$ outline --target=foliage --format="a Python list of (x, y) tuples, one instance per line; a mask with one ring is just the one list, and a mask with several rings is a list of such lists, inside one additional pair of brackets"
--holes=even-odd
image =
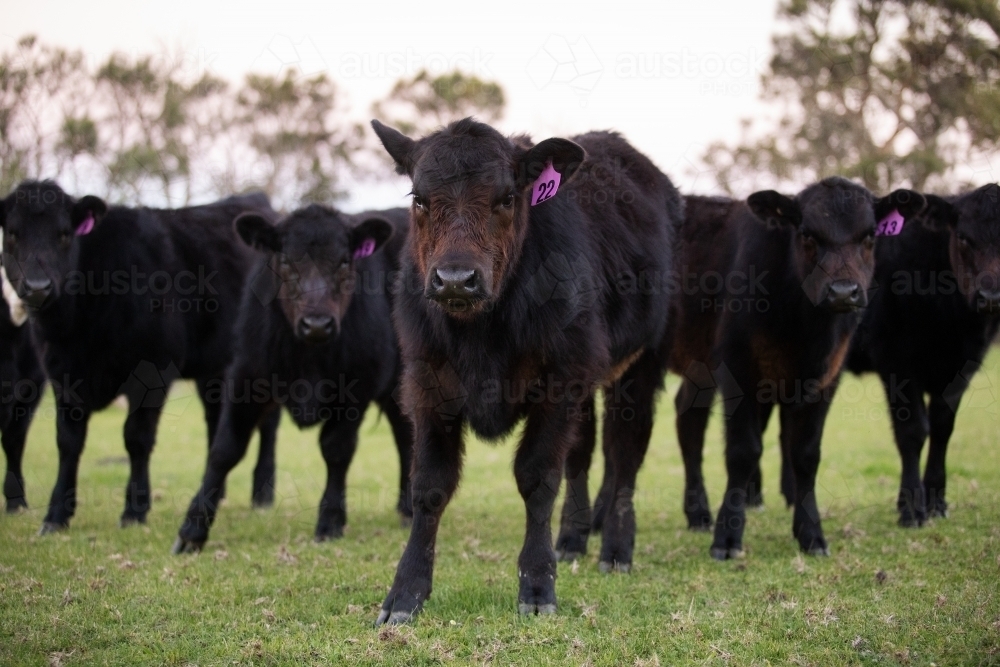
[(484, 122), (491, 123), (500, 119), (503, 115), (505, 100), (502, 88), (494, 82), (484, 81), (473, 75), (467, 75), (457, 70), (434, 77), (425, 70), (421, 70), (412, 78), (399, 80), (385, 99), (373, 105), (372, 112), (375, 117), (411, 136), (422, 136), (453, 121), (474, 115)]
[[(358, 158), (373, 147), (365, 142), (365, 124), (347, 118), (345, 97), (325, 74), (307, 77), (290, 68), (278, 74), (250, 73), (236, 86), (208, 72), (192, 68), (183, 53), (113, 54), (91, 71), (81, 52), (53, 48), (28, 35), (9, 52), (0, 54), (0, 195), (25, 178), (57, 178), (69, 191), (97, 193), (113, 202), (178, 206), (254, 189), (265, 190), (277, 207), (293, 207), (306, 202), (333, 203), (346, 196), (344, 180), (366, 174)], [(374, 104), (378, 114), (410, 131), (421, 131), (475, 113), (492, 122), (501, 116), (505, 97), (500, 86), (456, 71), (433, 78), (424, 70), (412, 79), (398, 81), (385, 101)]]
[(774, 122), (743, 122), (743, 137), (735, 148), (718, 142), (709, 147), (703, 159), (716, 173), (720, 187), (732, 193), (762, 176), (795, 189), (820, 178), (835, 174), (857, 179), (874, 191), (884, 192), (903, 185), (921, 189), (959, 186), (961, 167), (995, 152), (1000, 135), (1000, 10), (995, 2), (979, 0), (783, 0), (778, 14), (784, 28), (773, 37), (774, 55), (762, 80), (763, 98), (778, 115)]

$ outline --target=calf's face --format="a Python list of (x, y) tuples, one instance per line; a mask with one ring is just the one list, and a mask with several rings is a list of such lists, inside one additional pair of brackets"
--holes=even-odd
[(926, 195), (928, 206), (925, 218), (932, 227), (949, 231), (949, 253), (951, 265), (960, 289), (972, 308), (984, 313), (1000, 313), (1000, 185), (989, 184), (949, 201), (933, 195)]
[(771, 225), (785, 225), (794, 229), (791, 263), (807, 297), (815, 305), (836, 312), (848, 312), (866, 307), (875, 266), (874, 248), (877, 222), (896, 212), (906, 220), (918, 213), (925, 204), (920, 194), (907, 190), (898, 190), (886, 197), (877, 200), (866, 190), (843, 179), (828, 179), (807, 188), (793, 199), (772, 191), (757, 192), (748, 198), (747, 203), (757, 216)]
[(370, 255), (389, 239), (393, 231), (390, 223), (380, 217), (369, 218), (354, 227), (340, 212), (322, 206), (312, 205), (294, 212), (275, 225), (257, 213), (242, 213), (234, 222), (237, 232), (245, 243), (268, 255), (266, 279), (271, 280), (273, 289), (267, 292), (277, 300), (297, 339), (311, 343), (320, 343), (339, 336), (341, 324), (357, 285), (355, 267), (357, 261)]
[(511, 269), (520, 255), (528, 224), (528, 213), (533, 185), (549, 164), (559, 175), (563, 185), (570, 179), (586, 155), (581, 147), (566, 139), (549, 139), (535, 145), (522, 138), (511, 141), (489, 126), (466, 118), (417, 142), (375, 120), (371, 123), (398, 170), (412, 178), (411, 247), (412, 262), (422, 281), (425, 297), (438, 304), (450, 317), (471, 318), (488, 309), (499, 296)]
[(8, 276), (18, 295), (31, 310), (40, 310), (49, 305), (62, 293), (66, 276), (76, 267), (81, 237), (92, 232), (108, 208), (100, 198), (87, 196), (75, 201), (53, 182), (25, 182), (0, 203), (0, 218), (4, 231), (3, 262)]

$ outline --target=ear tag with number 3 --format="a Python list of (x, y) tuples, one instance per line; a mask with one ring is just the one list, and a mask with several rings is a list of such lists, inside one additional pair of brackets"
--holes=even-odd
[(534, 183), (531, 201), (531, 206), (535, 206), (550, 199), (557, 193), (561, 179), (561, 175), (553, 167), (550, 161)]

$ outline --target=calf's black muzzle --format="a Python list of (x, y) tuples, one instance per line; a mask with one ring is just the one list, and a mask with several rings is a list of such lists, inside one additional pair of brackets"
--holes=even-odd
[(302, 317), (298, 322), (296, 328), (296, 332), (299, 338), (307, 342), (314, 343), (324, 342), (334, 336), (337, 330), (337, 324), (335, 320), (332, 316), (324, 315), (308, 315)]
[(845, 280), (839, 280), (834, 282), (830, 285), (826, 300), (827, 306), (832, 310), (836, 312), (849, 312), (865, 306), (865, 295), (859, 284), (853, 281)]
[(46, 277), (41, 279), (25, 279), (18, 291), (18, 295), (25, 303), (28, 307), (36, 310), (40, 309), (47, 304), (52, 296), (54, 288), (52, 281)]
[(482, 272), (478, 269), (473, 267), (457, 265), (438, 266), (431, 270), (425, 289), (425, 296), (440, 303), (447, 310), (453, 312), (460, 312), (468, 309), (477, 302), (483, 300), (487, 297), (486, 283)]

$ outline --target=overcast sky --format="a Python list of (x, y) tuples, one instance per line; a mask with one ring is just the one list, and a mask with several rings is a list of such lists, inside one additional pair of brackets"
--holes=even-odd
[[(617, 129), (648, 155), (686, 191), (708, 191), (712, 180), (688, 174), (690, 164), (712, 140), (737, 138), (740, 119), (755, 112), (760, 75), (768, 60), (777, 0), (704, 0), (700, 2), (543, 2), (411, 2), (395, 6), (385, 2), (320, 3), (297, 0), (258, 2), (103, 0), (97, 3), (57, 0), (5, 1), (0, 24), (0, 48), (8, 50), (19, 37), (32, 32), (47, 43), (81, 49), (93, 65), (115, 50), (137, 55), (167, 48), (181, 53), (194, 74), (206, 70), (236, 82), (249, 71), (277, 73), (292, 65), (310, 75), (324, 70), (339, 85), (354, 118), (367, 120), (370, 103), (386, 94), (397, 79), (425, 67), (436, 73), (454, 67), (499, 82), (508, 94), (507, 114), (498, 125), (504, 132), (529, 132), (537, 139), (595, 129)], [(387, 175), (386, 184), (360, 187), (344, 208), (384, 207), (403, 203), (408, 184)]]

